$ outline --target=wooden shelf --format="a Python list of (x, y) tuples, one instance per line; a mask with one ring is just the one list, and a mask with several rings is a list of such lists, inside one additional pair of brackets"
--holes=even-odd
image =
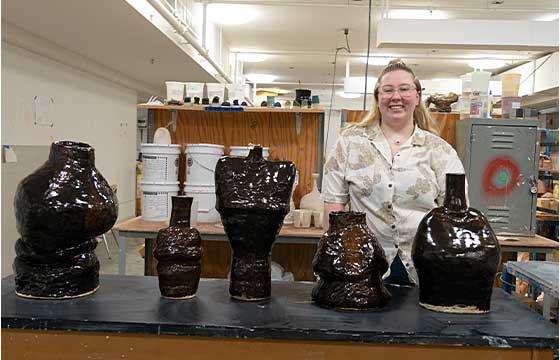
[[(245, 112), (267, 112), (290, 113), (319, 113), (324, 114), (326, 109), (320, 108), (289, 108), (291, 109), (283, 108), (253, 107), (242, 107), (243, 111), (237, 111), (242, 113)], [(190, 106), (174, 105), (158, 105), (138, 104), (137, 107), (139, 109), (164, 109), (171, 110), (194, 111), (208, 111), (204, 109), (211, 105), (194, 105)], [(236, 111), (223, 111), (229, 113), (236, 113)]]

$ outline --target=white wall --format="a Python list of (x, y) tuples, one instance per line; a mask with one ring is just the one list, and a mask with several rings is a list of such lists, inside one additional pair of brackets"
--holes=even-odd
[[(96, 166), (110, 184), (118, 184), (119, 219), (134, 216), (135, 195), (136, 102), (138, 94), (132, 90), (51, 60), (24, 49), (2, 42), (2, 145), (16, 145), (47, 146), (57, 140), (69, 139), (88, 143), (95, 148)], [(12, 247), (18, 237), (15, 228), (9, 220), (5, 223), (3, 215), (2, 228), (2, 248)], [(43, 114), (47, 114), (47, 124), (52, 122), (52, 126), (42, 126), (34, 124), (36, 96), (40, 100)], [(2, 251), (2, 276), (11, 273), (12, 254)], [(5, 192), (2, 186), (2, 197), (13, 198), (14, 194)], [(7, 212), (13, 217), (13, 208), (2, 208)], [(12, 225), (4, 229), (6, 224)]]

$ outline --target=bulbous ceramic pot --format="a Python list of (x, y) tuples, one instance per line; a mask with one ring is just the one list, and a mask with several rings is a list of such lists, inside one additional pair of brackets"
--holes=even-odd
[(365, 213), (340, 211), (329, 213), (329, 229), (322, 237), (317, 251), (313, 260), (313, 269), (319, 279), (312, 291), (312, 300), (322, 306), (353, 310), (363, 310), (375, 307), (381, 307), (387, 304), (391, 296), (383, 284), (382, 276), (388, 269), (388, 264), (383, 249), (367, 226)]
[(193, 201), (193, 197), (177, 196), (172, 196), (172, 209), (169, 227), (158, 231), (156, 247), (153, 254), (158, 261), (157, 268), (159, 280), (159, 287), (163, 298), (186, 299), (194, 297), (198, 288), (200, 278), (202, 251), (200, 234), (198, 230), (190, 227), (191, 206)]
[(492, 288), (500, 260), (500, 245), (488, 221), (481, 212), (467, 206), (465, 194), (465, 174), (446, 174), (446, 192), (444, 205), (430, 211), (420, 223), (412, 247), (412, 257), (419, 277), (420, 305), (428, 309), (441, 312), (462, 313), (484, 313), (490, 311)]
[(215, 173), (216, 195), (216, 208), (219, 213), (232, 249), (232, 258), (230, 282), (230, 295), (237, 300), (254, 301), (269, 299), (271, 295), (271, 268), (270, 257), (272, 246), (281, 227), (285, 216), (289, 211), (289, 200), (296, 172), (294, 164), (288, 161), (266, 161), (262, 156), (262, 147), (255, 146), (246, 158), (238, 157), (223, 157), (218, 161)]
[(45, 164), (21, 181), (16, 191), (14, 202), (17, 229), (21, 236), (16, 243), (16, 257), (14, 264), (16, 292), (19, 296), (37, 298), (69, 298), (83, 296), (94, 292), (98, 286), (99, 263), (94, 251), (97, 245), (96, 237), (111, 229), (117, 218), (118, 212), (118, 200), (107, 182), (95, 167), (94, 150), (89, 144), (69, 141), (60, 141), (52, 144), (49, 157)]

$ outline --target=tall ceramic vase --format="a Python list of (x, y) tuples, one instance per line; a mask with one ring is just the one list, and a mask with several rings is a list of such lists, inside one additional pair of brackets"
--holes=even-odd
[(420, 305), (434, 311), (458, 313), (484, 313), (489, 311), (493, 284), (500, 259), (500, 245), (488, 221), (481, 212), (467, 206), (465, 194), (465, 174), (446, 174), (446, 192), (444, 205), (429, 212), (420, 223), (412, 248), (412, 257), (419, 277), (420, 295)]
[(232, 258), (230, 282), (230, 295), (237, 300), (254, 301), (269, 299), (271, 295), (271, 264), (270, 260), (271, 248), (282, 225), (284, 217), (288, 213), (290, 196), (296, 172), (294, 164), (288, 161), (266, 161), (262, 156), (262, 147), (255, 146), (246, 158), (232, 157), (222, 157), (218, 162), (215, 173), (216, 193), (216, 208), (220, 215), (232, 249)]
[(313, 261), (313, 269), (319, 279), (312, 291), (312, 299), (319, 305), (341, 309), (359, 310), (385, 306), (392, 296), (383, 285), (382, 277), (389, 267), (383, 249), (367, 226), (365, 213), (353, 212), (334, 212), (329, 214), (329, 229), (322, 237)]
[(23, 297), (55, 299), (84, 296), (94, 292), (99, 286), (99, 262), (94, 252), (97, 245), (96, 237), (111, 229), (117, 218), (118, 210), (118, 200), (107, 182), (95, 167), (94, 150), (89, 144), (69, 141), (60, 141), (52, 144), (49, 157), (45, 164), (21, 181), (16, 191), (14, 202), (17, 229), (21, 236), (16, 243), (16, 257), (14, 264), (16, 294)]
[(191, 206), (193, 201), (193, 197), (177, 196), (172, 196), (172, 210), (169, 227), (158, 231), (156, 248), (154, 250), (154, 256), (158, 261), (157, 268), (159, 280), (159, 286), (162, 297), (174, 299), (186, 299), (194, 297), (197, 291), (200, 279), (202, 251), (200, 234), (198, 230), (190, 227)]

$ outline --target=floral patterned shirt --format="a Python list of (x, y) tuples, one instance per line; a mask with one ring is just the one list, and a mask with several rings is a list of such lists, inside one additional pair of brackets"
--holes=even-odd
[(368, 127), (356, 127), (343, 131), (328, 157), (324, 169), (322, 195), (325, 202), (349, 204), (351, 211), (366, 212), (367, 223), (384, 249), (389, 265), (398, 254), (406, 269), (411, 281), (417, 283), (417, 277), (411, 257), (412, 242), (420, 222), (428, 211), (443, 204), (445, 193), (445, 181), (446, 173), (464, 173), (464, 168), (454, 149), (447, 142), (435, 135), (416, 126), (412, 136), (403, 144), (392, 159), (390, 146), (383, 134), (378, 123)]

